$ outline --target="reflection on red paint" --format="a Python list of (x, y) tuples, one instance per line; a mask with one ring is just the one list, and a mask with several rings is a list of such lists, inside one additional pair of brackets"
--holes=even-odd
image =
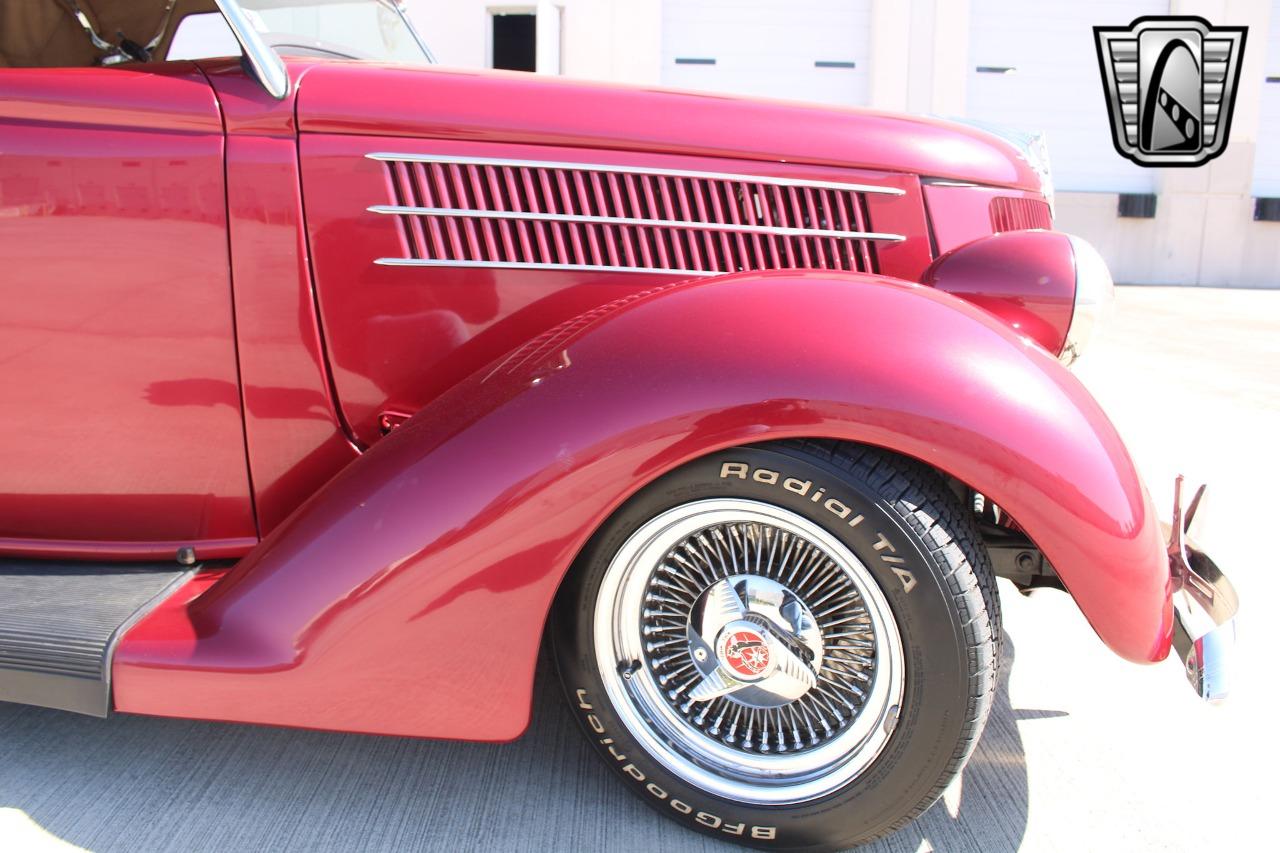
[[(1039, 347), (1025, 343), (985, 312), (933, 289), (855, 274), (767, 272), (674, 286), (626, 304), (515, 368), (479, 372), (433, 402), (340, 474), (188, 610), (195, 646), (170, 644), (165, 627), (144, 620), (125, 638), (116, 657), (116, 702), (125, 711), (376, 732), (493, 740), (517, 737), (527, 723), (537, 646), (547, 609), (574, 556), (603, 519), (645, 483), (707, 452), (772, 438), (819, 436), (878, 444), (935, 463), (1009, 509), (1050, 558), (1100, 636), (1132, 661), (1162, 659), (1169, 643), (1168, 569), (1154, 512), (1119, 437), (1080, 383)], [(485, 673), (485, 700), (477, 703), (474, 674)]]

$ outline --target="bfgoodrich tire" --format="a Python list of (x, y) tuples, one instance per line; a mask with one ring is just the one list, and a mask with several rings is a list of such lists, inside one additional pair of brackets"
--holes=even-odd
[(806, 441), (765, 444), (729, 450), (695, 461), (645, 488), (612, 516), (582, 552), (557, 600), (550, 631), (555, 659), (572, 710), (603, 759), (637, 795), (665, 816), (708, 835), (770, 850), (826, 850), (858, 845), (893, 832), (928, 808), (963, 767), (982, 732), (995, 691), (1000, 637), (998, 601), (988, 557), (960, 500), (933, 471), (918, 463), (877, 449), (831, 442)]

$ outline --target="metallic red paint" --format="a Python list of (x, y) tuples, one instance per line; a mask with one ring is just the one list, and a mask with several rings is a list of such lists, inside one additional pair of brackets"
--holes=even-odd
[(545, 614), (565, 571), (597, 525), (636, 490), (688, 460), (719, 449), (786, 436), (820, 436), (871, 443), (926, 460), (972, 485), (1009, 510), (1049, 557), (1099, 635), (1118, 653), (1134, 661), (1161, 660), (1170, 643), (1169, 569), (1155, 513), (1120, 438), (1085, 388), (1055, 360), (984, 312), (935, 289), (857, 274), (777, 272), (671, 285), (623, 302), (588, 325), (535, 342), (443, 394), (328, 484), (204, 595), (175, 602), (138, 624), (121, 641), (114, 667), (116, 705), (124, 711), (384, 733), (495, 740), (515, 738), (527, 724), (536, 652)]
[(89, 126), (144, 129), (172, 133), (216, 134), (222, 131), (221, 122), (206, 81), (194, 63), (174, 62), (141, 69), (137, 67), (97, 68), (5, 68), (0, 93), (0, 115), (7, 121), (43, 123), (67, 127)]
[(1072, 318), (1076, 285), (1075, 250), (1066, 234), (1048, 231), (1013, 231), (984, 237), (950, 251), (938, 258), (924, 274), (921, 281), (984, 308), (1017, 333), (1034, 341), (1056, 356), (1062, 351)]
[(222, 560), (242, 557), (250, 552), (260, 541), (257, 535), (225, 539), (189, 539), (165, 541), (123, 541), (3, 538), (0, 542), (0, 555), (41, 559), (95, 562), (100, 561), (146, 561), (165, 562), (172, 561), (180, 549), (189, 547), (195, 549), (202, 560)]
[(943, 254), (981, 237), (990, 236), (994, 231), (990, 213), (991, 202), (995, 197), (1041, 200), (1045, 197), (1039, 192), (1019, 192), (1008, 189), (944, 182), (925, 183), (923, 193), (937, 252)]
[[(881, 445), (935, 464), (1003, 505), (1043, 549), (1104, 641), (1130, 660), (1160, 660), (1170, 643), (1169, 568), (1154, 513), (1126, 451), (1094, 400), (1051, 356), (1070, 317), (1071, 256), (1056, 233), (988, 235), (990, 194), (1036, 195), (1040, 180), (1013, 148), (981, 132), (925, 119), (507, 75), (329, 62), (291, 62), (294, 99), (270, 99), (233, 60), (129, 68), (0, 70), (0, 205), (13, 246), (0, 297), (11, 309), (0, 322), (0, 372), (7, 403), (0, 444), (0, 554), (162, 559), (188, 544), (205, 560), (248, 554), (232, 569), (201, 573), (123, 636), (113, 664), (116, 707), (124, 711), (372, 732), (497, 740), (515, 737), (526, 726), (538, 640), (551, 599), (575, 555), (604, 518), (645, 484), (703, 453), (778, 437), (827, 437)], [(362, 156), (373, 150), (572, 160), (854, 181), (899, 187), (905, 194), (866, 199), (873, 227), (909, 238), (877, 249), (880, 276), (779, 271), (680, 284), (667, 275), (375, 267), (373, 258), (401, 254), (394, 221), (364, 211), (386, 195), (381, 167)], [(383, 439), (384, 416), (419, 412)], [(621, 297), (587, 324), (556, 326)], [(945, 188), (936, 178), (990, 185)], [(376, 446), (361, 457), (351, 439)]]
[(256, 536), (245, 463), (227, 255), (222, 124), (208, 80), (188, 62), (151, 69), (4, 69), (0, 93), (0, 208), (6, 265), (0, 287), (0, 381), (4, 413), (0, 421), (0, 553), (72, 555), (90, 552), (119, 559), (174, 553), (178, 544), (236, 552)]
[(358, 134), (579, 147), (895, 171), (1039, 191), (1040, 178), (1015, 148), (995, 136), (973, 128), (923, 117), (701, 93), (594, 83), (535, 75), (357, 63), (318, 63), (305, 74), (298, 96), (299, 129), (304, 133)]
[(229, 229), (241, 388), (249, 462), (259, 526), (265, 535), (359, 453), (345, 435), (332, 394), (318, 321), (303, 217), (297, 144), (292, 104), (262, 97), (261, 87), (241, 71), (238, 62), (207, 63), (207, 70), (227, 124), (226, 164)]
[(872, 227), (912, 236), (900, 243), (875, 246), (881, 273), (916, 281), (931, 261), (917, 179), (879, 171), (851, 171), (815, 167), (549, 147), (305, 134), (300, 141), (308, 229), (323, 325), (342, 411), (359, 441), (371, 445), (381, 437), (379, 418), (384, 411), (415, 412), (461, 380), (522, 342), (581, 312), (618, 298), (679, 277), (667, 274), (377, 266), (376, 258), (404, 256), (394, 217), (367, 212), (366, 206), (386, 203), (388, 193), (383, 165), (363, 155), (389, 149), (399, 153), (510, 158), (666, 167), (862, 183), (904, 189), (903, 196), (867, 196)]

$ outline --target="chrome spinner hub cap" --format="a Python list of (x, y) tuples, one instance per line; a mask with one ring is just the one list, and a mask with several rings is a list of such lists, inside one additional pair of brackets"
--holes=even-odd
[(906, 673), (901, 642), (890, 608), (875, 579), (845, 544), (803, 516), (760, 501), (715, 498), (681, 505), (647, 522), (622, 546), (606, 571), (594, 614), (597, 662), (609, 696), (629, 731), (672, 772), (711, 793), (748, 803), (777, 804), (800, 802), (832, 792), (862, 772), (880, 752), (895, 728)]
[(739, 704), (756, 708), (781, 707), (803, 696), (814, 687), (823, 652), (822, 635), (811, 612), (789, 589), (769, 577), (750, 575), (736, 575), (716, 581), (704, 590), (690, 609), (687, 634), (694, 666), (703, 678), (686, 693), (693, 702), (707, 702), (719, 696), (732, 695)]

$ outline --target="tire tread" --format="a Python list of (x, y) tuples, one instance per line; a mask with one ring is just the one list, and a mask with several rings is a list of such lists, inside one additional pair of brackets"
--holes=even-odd
[[(947, 741), (958, 730), (950, 756), (933, 751), (928, 762), (933, 782), (918, 772), (910, 786), (912, 792), (926, 791), (915, 801), (899, 794), (891, 809), (867, 826), (837, 825), (828, 820), (822, 832), (790, 846), (739, 838), (737, 843), (765, 849), (815, 853), (871, 843), (899, 831), (933, 805), (962, 770), (977, 746), (995, 699), (1003, 641), (995, 575), (970, 509), (941, 473), (921, 462), (880, 448), (826, 439), (791, 439), (744, 446), (738, 449), (764, 451), (763, 459), (781, 454), (845, 480), (868, 511), (885, 512), (902, 526), (931, 562), (929, 582), (940, 595), (930, 592), (931, 613), (953, 620), (933, 633), (946, 639), (948, 654), (960, 653), (946, 663), (963, 681), (946, 680), (945, 695)], [(620, 514), (594, 537), (558, 595), (555, 617), (547, 623), (556, 665), (571, 707), (577, 700), (574, 688), (579, 682), (593, 686), (590, 618), (583, 618), (595, 608), (596, 588), (608, 559), (627, 533), (630, 520)], [(688, 485), (678, 494), (669, 486), (654, 484), (658, 497), (633, 499), (663, 502), (688, 500)], [(590, 740), (600, 731), (580, 713), (575, 715)], [(652, 797), (643, 794), (643, 802), (667, 815)], [(711, 834), (704, 826), (680, 820), (689, 829)], [(653, 512), (647, 504), (632, 513)], [(603, 705), (592, 713), (606, 714)]]
[(945, 577), (967, 638), (970, 663), (970, 686), (965, 730), (936, 785), (902, 818), (883, 831), (859, 841), (861, 845), (889, 836), (913, 821), (937, 801), (966, 764), (977, 745), (994, 702), (1003, 647), (1000, 604), (994, 571), (973, 519), (937, 471), (920, 462), (876, 447), (829, 440), (804, 439), (781, 442), (776, 445), (816, 458), (873, 486), (893, 512), (918, 534)]

